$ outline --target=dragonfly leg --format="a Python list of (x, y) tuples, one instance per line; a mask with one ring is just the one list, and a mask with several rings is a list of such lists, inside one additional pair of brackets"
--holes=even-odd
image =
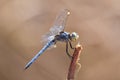
[(71, 49), (75, 49), (72, 45), (70, 41), (68, 41), (71, 48)]
[(72, 58), (72, 57), (68, 51), (68, 42), (66, 42), (66, 52), (69, 57)]

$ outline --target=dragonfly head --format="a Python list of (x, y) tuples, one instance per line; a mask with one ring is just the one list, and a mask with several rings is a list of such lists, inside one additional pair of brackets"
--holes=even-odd
[(72, 32), (70, 35), (70, 40), (72, 41), (76, 41), (79, 37), (79, 36), (76, 32)]

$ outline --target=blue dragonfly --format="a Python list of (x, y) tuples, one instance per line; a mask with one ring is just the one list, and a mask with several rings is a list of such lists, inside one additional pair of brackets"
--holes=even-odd
[(75, 32), (71, 32), (73, 33), (66, 32), (64, 31), (66, 22), (67, 19), (69, 14), (70, 14), (70, 11), (67, 9), (65, 9), (59, 13), (57, 17), (53, 26), (52, 28), (51, 26), (49, 33), (44, 36), (44, 40), (45, 44), (41, 50), (26, 64), (25, 69), (26, 69), (31, 66), (31, 65), (43, 52), (44, 54), (44, 50), (45, 51), (50, 47), (54, 46), (56, 43), (56, 42), (60, 41), (61, 42), (65, 42), (66, 44), (66, 52), (69, 57), (73, 57), (69, 54), (68, 50), (68, 46), (70, 46), (72, 50), (73, 49), (74, 49), (72, 46), (71, 42), (74, 41), (76, 41), (79, 37), (79, 35)]

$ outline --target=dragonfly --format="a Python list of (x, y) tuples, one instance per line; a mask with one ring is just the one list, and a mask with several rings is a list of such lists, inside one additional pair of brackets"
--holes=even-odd
[(43, 40), (44, 40), (45, 43), (43, 47), (30, 61), (26, 64), (25, 69), (26, 69), (31, 66), (32, 63), (35, 62), (36, 59), (49, 48), (55, 45), (56, 45), (56, 44), (58, 41), (63, 42), (67, 43), (66, 44), (66, 52), (69, 57), (72, 57), (69, 52), (68, 49), (69, 45), (71, 49), (74, 49), (74, 47), (73, 47), (71, 42), (76, 41), (79, 37), (79, 35), (75, 32), (70, 33), (65, 31), (64, 32), (66, 22), (69, 15), (70, 15), (70, 11), (68, 9), (64, 9), (64, 10), (60, 12), (56, 18), (55, 22), (54, 23), (53, 27), (50, 28), (49, 32), (45, 35)]

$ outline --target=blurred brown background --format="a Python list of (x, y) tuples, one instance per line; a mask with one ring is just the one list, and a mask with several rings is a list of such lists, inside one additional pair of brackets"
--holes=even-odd
[(56, 16), (61, 10), (66, 8), (70, 10), (71, 14), (68, 19), (66, 27), (66, 31), (72, 32), (73, 31), (77, 32), (80, 36), (79, 40), (83, 47), (84, 48), (82, 52), (81, 57), (80, 63), (82, 64), (82, 68), (78, 74), (78, 80), (120, 80), (120, 24), (120, 0), (0, 0), (0, 80), (65, 80), (67, 75), (68, 68), (70, 63), (70, 59), (68, 57), (65, 53), (65, 44), (59, 43), (58, 42), (57, 47), (58, 48), (47, 51), (42, 55), (39, 58), (28, 70), (24, 71), (24, 68), (26, 64), (42, 47), (41, 42), (40, 44), (41, 36), (47, 32), (48, 32), (49, 28), (52, 27), (54, 21)]

